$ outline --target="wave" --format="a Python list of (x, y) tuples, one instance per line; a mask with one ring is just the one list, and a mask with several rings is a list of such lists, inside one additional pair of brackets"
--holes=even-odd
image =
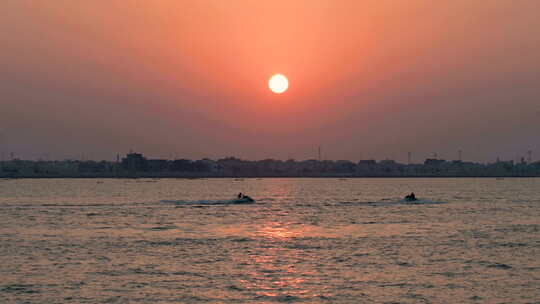
[(195, 201), (173, 200), (162, 200), (159, 202), (166, 204), (171, 204), (179, 206), (186, 205), (238, 205), (255, 204), (255, 202), (249, 202), (236, 199), (231, 199), (229, 200), (199, 200)]
[(42, 203), (22, 202), (18, 203), (17, 202), (11, 203), (0, 204), (0, 208), (37, 208), (46, 207), (51, 208), (62, 207), (60, 208), (73, 207), (83, 208), (90, 207), (128, 207), (149, 205), (156, 204), (151, 202), (144, 202), (122, 203), (62, 203)]
[(405, 205), (432, 205), (447, 204), (447, 202), (439, 201), (435, 201), (424, 199), (418, 199), (415, 201), (411, 201), (403, 199), (392, 199), (383, 199), (380, 201), (375, 201), (353, 202), (340, 202), (341, 205), (351, 205), (374, 206), (384, 206)]
[(446, 204), (447, 202), (438, 201), (434, 201), (425, 199), (418, 199), (414, 201), (404, 200), (406, 199), (402, 199), (397, 202), (401, 204), (420, 205), (431, 205), (442, 204)]

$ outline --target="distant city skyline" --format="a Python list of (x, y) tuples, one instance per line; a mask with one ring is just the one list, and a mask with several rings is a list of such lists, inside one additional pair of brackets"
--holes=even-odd
[[(420, 162), (436, 153), (442, 159), (457, 159), (461, 149), (464, 161), (491, 162), (497, 158), (518, 160), (532, 150), (535, 160), (540, 154), (540, 0), (439, 1), (329, 0), (220, 1), (135, 1), (131, 0), (91, 1), (31, 1), (5, 0), (0, 3), (3, 16), (0, 20), (0, 67), (0, 152), (28, 159), (114, 159), (117, 153), (125, 153), (131, 149), (153, 157), (173, 159), (177, 156), (193, 159), (235, 156), (244, 159), (318, 159), (318, 147), (322, 146), (322, 158), (337, 160), (392, 159), (406, 163), (410, 151), (414, 162)], [(268, 86), (270, 76), (283, 73), (287, 79), (287, 89), (280, 94), (273, 93)]]
[[(285, 158), (269, 157), (259, 159), (242, 157), (238, 155), (226, 155), (211, 157), (206, 157), (196, 156), (190, 157), (177, 153), (169, 153), (165, 155), (153, 155), (145, 153), (145, 151), (139, 151), (131, 149), (125, 152), (112, 154), (107, 158), (95, 158), (90, 154), (73, 155), (64, 157), (56, 157), (49, 153), (36, 153), (34, 157), (12, 152), (0, 152), (0, 161), (8, 161), (13, 159), (32, 160), (59, 161), (70, 160), (115, 161), (119, 158), (125, 157), (128, 153), (139, 153), (151, 158), (172, 160), (177, 159), (190, 159), (194, 160), (203, 159), (213, 159), (215, 160), (230, 157), (251, 161), (270, 159), (286, 161), (286, 160), (293, 159), (298, 161), (311, 159), (315, 160), (319, 160), (319, 150), (317, 146), (312, 156), (300, 157), (289, 157)], [(540, 158), (535, 158), (534, 151), (529, 150), (512, 158), (505, 158), (500, 156), (496, 156), (492, 159), (482, 160), (474, 160), (466, 158), (463, 150), (458, 150), (452, 155), (441, 154), (436, 152), (426, 153), (411, 153), (411, 157), (409, 160), (409, 152), (398, 157), (359, 157), (351, 159), (325, 157), (322, 151), (320, 155), (320, 160), (328, 160), (332, 161), (345, 160), (356, 162), (362, 160), (375, 160), (379, 161), (386, 160), (393, 160), (402, 164), (413, 163), (422, 163), (427, 159), (443, 159), (449, 161), (460, 160), (481, 163), (492, 163), (498, 161), (513, 161), (520, 162), (522, 159), (528, 162), (540, 161)]]
[(400, 163), (393, 160), (362, 160), (355, 162), (348, 160), (319, 160), (315, 159), (303, 160), (282, 160), (268, 159), (251, 161), (232, 157), (228, 157), (215, 160), (209, 159), (192, 160), (188, 159), (176, 159), (172, 160), (151, 158), (139, 153), (130, 153), (123, 157), (117, 156), (117, 161), (82, 161), (78, 160), (56, 161), (38, 161), (20, 160), (4, 161), (0, 162), (0, 178), (38, 178), (42, 177), (73, 178), (132, 178), (136, 177), (157, 178), (200, 178), (205, 177), (212, 178), (235, 177), (308, 177), (312, 178), (323, 177), (540, 177), (540, 162), (527, 161), (522, 157), (519, 162), (498, 160), (491, 163), (479, 163), (456, 160), (447, 160), (432, 158), (425, 159), (423, 163)]

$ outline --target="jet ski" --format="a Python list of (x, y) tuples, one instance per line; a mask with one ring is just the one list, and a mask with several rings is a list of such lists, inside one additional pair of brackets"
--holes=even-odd
[(412, 193), (410, 194), (406, 196), (405, 196), (404, 200), (406, 201), (413, 202), (411, 201), (416, 201), (418, 200), (415, 195), (416, 194)]
[(237, 204), (248, 203), (255, 202), (255, 200), (250, 197), (246, 195), (244, 195), (240, 198), (234, 199), (232, 202), (232, 203)]

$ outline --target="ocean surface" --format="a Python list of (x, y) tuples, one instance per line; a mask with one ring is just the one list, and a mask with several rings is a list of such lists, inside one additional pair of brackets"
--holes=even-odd
[[(322, 179), (0, 179), (0, 303), (540, 303), (540, 178), (418, 179)], [(244, 192), (255, 199), (255, 203), (235, 204), (232, 200), (238, 192)], [(407, 203), (401, 198), (413, 190), (420, 200), (416, 203)]]

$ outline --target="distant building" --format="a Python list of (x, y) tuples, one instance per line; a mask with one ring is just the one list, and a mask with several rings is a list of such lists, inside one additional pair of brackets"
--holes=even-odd
[(380, 163), (381, 165), (385, 165), (389, 166), (388, 165), (392, 166), (397, 165), (397, 162), (393, 160), (387, 159), (383, 160), (381, 160)]
[(199, 161), (200, 162), (205, 165), (204, 166), (205, 170), (209, 172), (216, 172), (219, 170), (219, 166), (216, 161), (209, 159), (206, 158)]
[(148, 170), (151, 172), (160, 172), (167, 171), (169, 168), (169, 163), (171, 163), (167, 160), (159, 159), (151, 159), (147, 161), (148, 163)]
[(130, 153), (126, 155), (126, 157), (122, 159), (121, 167), (125, 170), (132, 171), (147, 171), (148, 169), (148, 161), (142, 154), (138, 153)]
[(446, 161), (442, 159), (429, 158), (425, 160), (424, 163), (425, 166), (431, 166), (436, 167), (441, 165), (445, 163)]
[(358, 164), (361, 165), (376, 165), (376, 160), (360, 160)]

